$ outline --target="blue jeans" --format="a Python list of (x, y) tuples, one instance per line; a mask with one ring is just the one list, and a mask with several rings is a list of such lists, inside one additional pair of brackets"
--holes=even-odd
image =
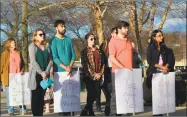
[[(7, 102), (8, 114), (13, 113), (14, 113), (14, 107), (12, 106), (10, 106), (9, 101), (9, 87), (7, 85), (5, 88), (6, 98)], [(24, 113), (28, 112), (27, 111), (25, 104), (23, 107), (24, 107)], [(21, 114), (22, 112), (22, 105), (19, 106), (20, 112)]]

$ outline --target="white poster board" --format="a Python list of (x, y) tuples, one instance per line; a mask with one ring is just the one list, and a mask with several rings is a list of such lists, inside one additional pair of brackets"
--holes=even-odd
[(80, 72), (78, 71), (74, 72), (73, 72), (71, 77), (67, 75), (67, 72), (55, 72), (54, 75), (54, 112), (71, 112), (80, 111)]
[(27, 71), (25, 74), (24, 72), (24, 75), (19, 74), (21, 73), (13, 73), (9, 74), (9, 96), (10, 106), (26, 105), (32, 104), (31, 103), (31, 91), (28, 87), (27, 89), (27, 86), (29, 74)]
[(176, 111), (175, 104), (175, 72), (169, 72), (168, 74), (158, 73), (154, 74), (152, 80), (152, 92), (153, 108), (153, 114), (162, 114), (174, 112)]
[(115, 84), (116, 98), (117, 114), (131, 113), (138, 112), (142, 112), (144, 111), (143, 98), (143, 94), (142, 77), (142, 70), (140, 69), (133, 69), (133, 71), (126, 69), (115, 70)]

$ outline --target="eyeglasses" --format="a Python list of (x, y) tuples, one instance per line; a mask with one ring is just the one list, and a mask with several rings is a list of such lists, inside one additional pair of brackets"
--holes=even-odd
[(159, 35), (155, 37), (160, 37), (160, 38), (165, 36), (162, 35)]
[(94, 38), (90, 38), (91, 41), (95, 40), (93, 41), (97, 40)]
[(38, 34), (40, 37), (45, 36), (45, 33), (41, 33), (43, 34)]

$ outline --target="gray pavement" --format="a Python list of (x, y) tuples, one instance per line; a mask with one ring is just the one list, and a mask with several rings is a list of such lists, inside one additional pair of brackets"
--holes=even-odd
[[(8, 116), (7, 110), (7, 106), (6, 101), (5, 92), (1, 92), (1, 116)], [(186, 107), (176, 107), (176, 112), (174, 113), (170, 113), (169, 116), (186, 116)], [(135, 116), (152, 116), (152, 106), (144, 106), (144, 112), (142, 113), (136, 113)], [(81, 100), (80, 98), (81, 102), (81, 109), (83, 109), (85, 105), (86, 99), (86, 92), (81, 92)], [(57, 113), (53, 113), (53, 105), (50, 106), (51, 111), (52, 112), (48, 114), (44, 114), (44, 116), (58, 116), (58, 114)], [(104, 113), (103, 112), (99, 112), (95, 111), (95, 114), (98, 116), (104, 116)], [(20, 116), (19, 111), (17, 106), (15, 109), (15, 114), (16, 116)], [(105, 100), (104, 96), (103, 95), (102, 93), (101, 100), (103, 103)], [(27, 105), (27, 110), (28, 108), (29, 112), (31, 112), (31, 108), (30, 105)], [(80, 112), (75, 112), (75, 116), (79, 116)], [(103, 111), (105, 106), (103, 105), (102, 105), (102, 106)], [(95, 109), (95, 103), (94, 105), (94, 111)], [(31, 114), (30, 116), (32, 116)]]

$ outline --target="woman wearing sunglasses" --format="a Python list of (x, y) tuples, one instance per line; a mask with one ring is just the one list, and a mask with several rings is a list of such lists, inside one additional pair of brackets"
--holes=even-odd
[(95, 116), (93, 109), (93, 103), (96, 99), (96, 96), (98, 96), (98, 91), (101, 91), (101, 88), (98, 87), (98, 85), (100, 86), (102, 82), (102, 74), (103, 76), (105, 66), (104, 61), (105, 60), (103, 52), (96, 47), (95, 44), (95, 38), (93, 34), (90, 33), (86, 35), (85, 38), (87, 41), (87, 46), (81, 53), (81, 63), (83, 67), (83, 70), (86, 75), (86, 76), (84, 79), (85, 85), (86, 83), (87, 95), (87, 103), (85, 107), (81, 113), (80, 115), (83, 116), (89, 115), (90, 116)]
[(44, 97), (46, 90), (42, 89), (41, 85), (40, 87), (40, 82), (45, 79), (46, 79), (50, 71), (52, 63), (51, 58), (50, 50), (47, 45), (45, 38), (46, 37), (44, 31), (40, 29), (36, 29), (33, 33), (33, 38), (32, 42), (29, 46), (29, 50), (30, 66), (29, 72), (30, 70), (30, 77), (28, 81), (28, 86), (31, 90), (32, 95), (31, 102), (31, 109), (34, 117), (35, 116), (43, 116)]

